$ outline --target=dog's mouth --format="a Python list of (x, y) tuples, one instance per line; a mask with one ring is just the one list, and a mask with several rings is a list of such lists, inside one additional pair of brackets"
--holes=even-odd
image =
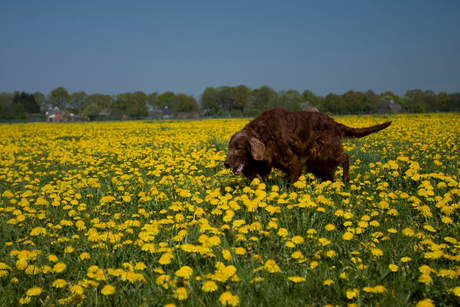
[(244, 168), (244, 164), (242, 162), (237, 168), (233, 169), (233, 173), (236, 175), (240, 175)]

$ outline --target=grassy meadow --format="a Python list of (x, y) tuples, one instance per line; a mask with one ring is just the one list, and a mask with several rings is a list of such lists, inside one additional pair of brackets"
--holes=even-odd
[(351, 185), (344, 185), (341, 179), (341, 168), (337, 169), (336, 182), (323, 182), (306, 173), (294, 186), (285, 185), (282, 172), (274, 171), (265, 183), (235, 176), (223, 167), (229, 137), (246, 124), (249, 119), (221, 119), (217, 120), (47, 124), (43, 123), (0, 125), (0, 306), (305, 306), (460, 306), (460, 114), (426, 114), (419, 115), (358, 116), (338, 117), (337, 121), (353, 127), (364, 127), (392, 120), (390, 128), (358, 140), (344, 140), (343, 144), (350, 157)]

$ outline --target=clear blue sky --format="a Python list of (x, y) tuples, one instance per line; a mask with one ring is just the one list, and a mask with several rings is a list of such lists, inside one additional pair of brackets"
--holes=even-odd
[(55, 87), (64, 86), (70, 93), (78, 91), (107, 94), (141, 91), (148, 93), (169, 91), (194, 95), (198, 99), (206, 87), (232, 86), (245, 85), (252, 89), (267, 85), (278, 91), (294, 89), (301, 93), (307, 89), (324, 96), (330, 93), (342, 94), (349, 90), (364, 91), (371, 89), (379, 94), (388, 90), (402, 96), (408, 89), (416, 89), (451, 92), (460, 92), (460, 1), (390, 1), (347, 1), (218, 1), (76, 1), (5, 1), (0, 1), (0, 92), (26, 91), (32, 93), (38, 91), (48, 95)]

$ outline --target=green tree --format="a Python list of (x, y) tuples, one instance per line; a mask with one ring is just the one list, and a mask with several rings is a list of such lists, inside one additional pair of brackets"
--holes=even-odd
[(175, 112), (195, 112), (199, 110), (198, 104), (196, 100), (192, 95), (188, 95), (181, 93), (177, 94), (171, 101), (171, 110)]
[(236, 104), (235, 108), (241, 111), (248, 107), (250, 99), (250, 95), (251, 91), (249, 88), (244, 85), (239, 85), (239, 86), (231, 88), (231, 92), (234, 100), (235, 100)]
[(217, 91), (219, 91), (215, 88), (209, 87), (205, 89), (203, 93), (200, 97), (200, 102), (201, 110), (205, 112), (206, 115), (213, 115), (217, 113), (220, 109), (220, 105), (218, 100), (217, 97)]
[(48, 107), (48, 102), (45, 96), (45, 95), (40, 92), (35, 92), (33, 95), (40, 108), (41, 112), (46, 112), (46, 111)]
[(1, 92), (3, 93), (0, 93), (0, 119), (12, 119), (13, 117), (12, 103), (13, 101), (13, 94), (5, 92)]
[(450, 94), (451, 100), (451, 110), (454, 111), (460, 111), (460, 92), (458, 93), (454, 93)]
[(147, 96), (147, 105), (150, 105), (152, 107), (158, 106), (156, 104), (157, 96), (158, 98), (158, 94), (159, 93), (155, 92), (153, 93), (152, 93), (148, 95)]
[(30, 113), (35, 114), (40, 113), (40, 107), (36, 100), (35, 99), (33, 94), (31, 94), (27, 93), (26, 96), (25, 109), (27, 113)]
[(94, 102), (92, 102), (82, 110), (81, 115), (86, 116), (94, 117), (99, 115), (99, 114), (102, 110), (102, 108)]
[(424, 106), (426, 110), (428, 110), (432, 111), (437, 109), (436, 100), (436, 94), (431, 90), (426, 90), (424, 93), (424, 102), (423, 106)]
[(365, 94), (361, 92), (356, 92), (352, 90), (351, 90), (346, 93), (343, 96), (345, 103), (345, 108), (342, 112), (350, 113), (369, 112), (373, 110), (374, 108), (368, 96)]
[(271, 87), (267, 86), (263, 86), (258, 89), (256, 89), (252, 90), (251, 94), (252, 98), (252, 102), (251, 107), (260, 111), (264, 111), (270, 109), (269, 104), (270, 96), (272, 96), (272, 102), (274, 97), (273, 92), (277, 95), (276, 93)]
[(171, 102), (175, 95), (173, 92), (165, 92), (161, 94), (156, 98), (156, 106), (161, 107), (166, 107), (171, 108)]
[(412, 98), (411, 98), (407, 96), (403, 95), (400, 99), (400, 104), (405, 111), (408, 111), (412, 109)]
[(378, 105), (380, 100), (380, 96), (376, 94), (373, 90), (370, 89), (363, 94), (365, 94), (372, 105), (373, 106), (373, 110), (375, 110)]
[(418, 89), (414, 89), (412, 90), (408, 90), (405, 94), (404, 96), (406, 96), (412, 99), (412, 105), (414, 106), (418, 104), (420, 105), (424, 105), (424, 93), (422, 90)]
[(110, 108), (112, 103), (112, 97), (108, 95), (100, 94), (93, 94), (87, 97), (87, 101), (88, 105), (92, 103), (94, 103), (100, 107), (102, 109), (101, 110)]
[(287, 92), (281, 91), (278, 93), (279, 101), (279, 106), (280, 106), (289, 111), (297, 111), (301, 110), (301, 108), (299, 104), (299, 102), (301, 102), (303, 97), (302, 97), (298, 91), (294, 90), (288, 90)]
[(232, 88), (231, 88), (227, 86), (221, 86), (216, 93), (216, 97), (219, 103), (220, 107), (224, 112), (228, 112), (232, 110), (236, 109), (236, 101), (233, 95), (233, 93)]
[(121, 93), (113, 96), (113, 102), (110, 109), (111, 109), (111, 115), (119, 117), (123, 115), (128, 115), (128, 109), (129, 109), (132, 102), (131, 99), (132, 94), (130, 93)]
[(322, 104), (323, 112), (329, 112), (342, 114), (345, 110), (345, 107), (346, 103), (344, 99), (341, 95), (330, 93), (325, 97), (323, 102)]
[(413, 108), (413, 112), (416, 113), (425, 113), (425, 108), (419, 103), (417, 104), (415, 104)]
[(55, 107), (57, 107), (61, 109), (65, 109), (68, 107), (68, 103), (70, 99), (70, 96), (67, 90), (63, 87), (59, 87), (55, 89), (49, 94), (48, 99), (49, 103), (51, 104)]
[(439, 92), (436, 98), (436, 106), (441, 110), (448, 110), (452, 111), (451, 104), (452, 104), (452, 100), (450, 95), (448, 93), (444, 92)]
[(71, 94), (69, 102), (69, 111), (78, 114), (90, 104), (87, 100), (88, 95), (83, 91), (80, 92), (75, 92)]
[(132, 93), (130, 97), (130, 103), (127, 111), (127, 115), (131, 117), (143, 117), (148, 115), (148, 106), (147, 108), (148, 97), (146, 94), (141, 91), (137, 91), (137, 92)]
[(16, 92), (15, 94), (12, 102), (11, 113), (13, 119), (24, 119), (25, 117), (25, 110), (23, 105), (21, 101), (21, 97), (19, 93)]

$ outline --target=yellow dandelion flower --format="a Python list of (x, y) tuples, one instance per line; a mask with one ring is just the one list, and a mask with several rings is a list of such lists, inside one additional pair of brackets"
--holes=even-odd
[(60, 273), (66, 270), (67, 267), (65, 263), (61, 262), (59, 262), (55, 264), (53, 268), (53, 272), (58, 273)]
[(348, 289), (346, 292), (346, 294), (347, 298), (351, 300), (359, 296), (359, 290), (355, 289)]
[(27, 297), (21, 298), (19, 300), (19, 304), (21, 305), (25, 305), (30, 303), (31, 299), (31, 297), (29, 296), (25, 296)]
[(72, 253), (74, 250), (75, 249), (71, 246), (67, 246), (64, 250), (65, 253)]
[(312, 261), (310, 264), (310, 268), (312, 269), (316, 268), (319, 264), (319, 262), (317, 261)]
[(387, 289), (382, 285), (378, 285), (374, 287), (376, 293), (383, 293), (387, 292)]
[(188, 297), (188, 292), (186, 288), (184, 287), (181, 287), (177, 288), (174, 294), (174, 297), (179, 300), (186, 300)]
[(35, 286), (33, 288), (29, 289), (26, 293), (27, 296), (37, 296), (41, 294), (44, 290), (42, 288)]
[(427, 224), (427, 225), (424, 226), (425, 229), (429, 231), (434, 233), (435, 232), (437, 231), (432, 226)]
[(394, 264), (391, 264), (388, 266), (391, 271), (396, 272), (398, 271), (398, 266)]
[(335, 282), (331, 279), (328, 279), (324, 281), (323, 284), (323, 285), (328, 286), (334, 283)]
[(423, 265), (419, 267), (419, 271), (423, 274), (429, 274), (434, 270), (432, 269), (427, 265)]
[(211, 246), (216, 246), (222, 243), (221, 242), (221, 241), (219, 237), (215, 235), (211, 237), (208, 240), (208, 244)]
[(326, 246), (330, 244), (331, 242), (331, 241), (325, 238), (321, 238), (317, 240), (321, 243), (322, 246)]
[(148, 267), (144, 264), (146, 263), (140, 262), (139, 262), (135, 265), (134, 269), (140, 271), (142, 271), (146, 269)]
[(276, 273), (280, 271), (280, 269), (276, 263), (275, 261), (276, 260), (270, 259), (265, 262), (264, 267), (265, 270), (271, 273)]
[(228, 266), (222, 269), (221, 272), (228, 278), (232, 276), (236, 273), (237, 270), (235, 266), (231, 265), (229, 266)]
[(34, 265), (29, 265), (25, 271), (26, 274), (31, 275), (35, 275), (39, 273), (40, 273), (41, 269)]
[(250, 282), (251, 283), (259, 283), (264, 281), (264, 278), (262, 277), (257, 277), (253, 278)]
[(160, 275), (160, 276), (156, 278), (156, 284), (158, 285), (162, 285), (166, 284), (169, 280), (169, 275)]
[(73, 285), (70, 290), (73, 294), (81, 294), (79, 295), (83, 294), (83, 287), (79, 285)]
[(291, 257), (295, 259), (299, 259), (299, 258), (303, 257), (303, 255), (301, 251), (297, 251), (293, 253), (292, 253)]
[(101, 291), (101, 294), (106, 295), (111, 295), (115, 293), (115, 289), (112, 285), (108, 284), (104, 286)]
[(364, 286), (363, 291), (370, 293), (375, 293), (376, 291), (374, 288), (370, 287), (365, 287)]
[(420, 301), (414, 306), (419, 307), (433, 307), (435, 306), (432, 300), (430, 299), (427, 299)]
[(243, 255), (247, 252), (246, 251), (244, 248), (240, 247), (239, 247), (235, 249), (235, 254), (239, 255)]
[(217, 290), (218, 288), (217, 284), (214, 281), (210, 280), (205, 282), (202, 287), (202, 290), (206, 292), (213, 292)]
[(19, 270), (25, 270), (28, 266), (28, 262), (24, 259), (19, 259), (16, 263), (16, 268)]
[(170, 253), (166, 253), (162, 255), (159, 260), (159, 263), (163, 265), (171, 263), (171, 260), (174, 259), (174, 255)]
[(293, 281), (291, 282), (298, 283), (304, 282), (307, 280), (303, 277), (295, 276), (290, 276), (292, 277), (288, 277), (288, 280)]
[(240, 303), (239, 297), (234, 295), (227, 301), (227, 302), (229, 306), (238, 306)]
[(410, 262), (412, 259), (409, 257), (405, 257), (401, 258), (401, 261), (405, 263), (408, 262)]
[(233, 259), (233, 258), (229, 250), (224, 249), (223, 251), (222, 249), (222, 254), (224, 259), (230, 261), (234, 260)]
[(430, 275), (428, 274), (422, 274), (419, 278), (419, 282), (423, 283), (427, 285), (431, 283), (432, 283), (432, 279)]
[(329, 231), (333, 231), (337, 229), (335, 226), (336, 225), (331, 224), (327, 224), (325, 227), (326, 230)]
[(79, 258), (82, 260), (90, 259), (90, 254), (86, 252), (85, 252), (81, 254), (80, 254)]
[(53, 287), (56, 288), (62, 288), (66, 286), (67, 284), (67, 282), (63, 279), (56, 279), (52, 284)]
[(455, 287), (457, 288), (452, 289), (452, 291), (454, 294), (455, 295), (459, 297), (460, 297), (460, 287)]
[(383, 251), (381, 249), (377, 248), (373, 248), (372, 250), (371, 248), (371, 253), (373, 254), (375, 258), (379, 258), (377, 257), (383, 256)]
[(220, 297), (219, 296), (219, 301), (220, 301), (222, 305), (226, 305), (228, 302), (233, 296), (231, 293), (232, 292), (227, 291), (223, 293), (222, 293)]
[(292, 242), (296, 244), (300, 244), (304, 243), (304, 238), (300, 236), (294, 236), (291, 240)]
[(193, 272), (193, 269), (188, 266), (183, 266), (177, 271), (175, 273), (176, 276), (186, 278), (184, 279), (188, 279), (192, 276)]
[(402, 234), (406, 236), (411, 236), (411, 237), (415, 235), (415, 232), (409, 227), (406, 228), (402, 230)]
[(343, 240), (352, 240), (353, 238), (353, 234), (350, 232), (345, 232), (342, 237)]

